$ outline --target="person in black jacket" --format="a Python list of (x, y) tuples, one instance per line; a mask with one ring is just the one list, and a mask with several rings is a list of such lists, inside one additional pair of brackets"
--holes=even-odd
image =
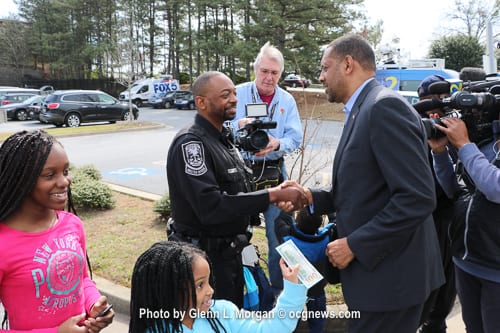
[(219, 72), (206, 72), (195, 81), (192, 89), (198, 111), (193, 124), (177, 133), (169, 149), (167, 160), (167, 174), (173, 221), (173, 234), (169, 236), (170, 240), (190, 242), (205, 250), (213, 264), (215, 279), (215, 297), (230, 300), (241, 308), (243, 304), (243, 287), (244, 283), (241, 256), (241, 250), (248, 245), (252, 232), (252, 225), (259, 225), (258, 213), (265, 211), (270, 203), (280, 203), (280, 208), (287, 210), (293, 209), (291, 202), (300, 201), (304, 204), (307, 200), (301, 190), (277, 187), (253, 192), (250, 180), (251, 170), (246, 167), (238, 150), (233, 143), (230, 129), (224, 126), (224, 122), (235, 118), (237, 101), (235, 84), (224, 74)]
[[(448, 229), (453, 217), (453, 200), (448, 197), (436, 179), (433, 171), (436, 193), (437, 205), (433, 213), (434, 222), (439, 242), (443, 267), (446, 281), (441, 287), (433, 291), (425, 303), (421, 319), (420, 333), (445, 333), (447, 328), (446, 323), (446, 318), (451, 311), (454, 305), (456, 297), (454, 266), (451, 253), (451, 243), (448, 233)], [(423, 79), (417, 90), (420, 101), (434, 98), (441, 99), (450, 96), (450, 84), (441, 75), (431, 75)], [(445, 116), (443, 110), (439, 109), (434, 109), (421, 113), (421, 118), (429, 118), (429, 114), (437, 113), (441, 116)], [(429, 147), (429, 159), (431, 167), (433, 168), (432, 157)]]

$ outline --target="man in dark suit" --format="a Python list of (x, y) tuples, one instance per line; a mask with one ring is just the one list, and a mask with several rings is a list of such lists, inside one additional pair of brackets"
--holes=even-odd
[(375, 80), (376, 65), (373, 49), (361, 36), (347, 35), (333, 41), (325, 50), (321, 63), (322, 69), (320, 79), (326, 89), (328, 101), (345, 104), (346, 123), (335, 155), (331, 189), (305, 189), (310, 205), (315, 214), (327, 214), (335, 211), (339, 238), (329, 244), (326, 251), (332, 265), (339, 269), (344, 296), (349, 309), (360, 311), (360, 318), (350, 320), (349, 332), (375, 332), (412, 333), (417, 331), (424, 302), (432, 290), (438, 288), (444, 281), (437, 237), (432, 218), (432, 213), (436, 205), (433, 179), (427, 158), (427, 141), (419, 115), (404, 99), (395, 92), (383, 86)]

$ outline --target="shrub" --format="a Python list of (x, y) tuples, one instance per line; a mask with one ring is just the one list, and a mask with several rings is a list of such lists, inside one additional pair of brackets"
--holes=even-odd
[[(83, 166), (74, 168), (71, 170), (73, 174), (73, 178), (75, 177), (86, 176), (94, 180), (99, 181), (102, 179), (100, 172), (95, 166), (91, 165), (85, 165)], [(75, 181), (75, 179), (72, 180)]]
[(98, 169), (92, 165), (87, 165), (80, 167), (75, 167), (71, 168), (72, 178), (72, 183), (71, 188), (73, 203), (77, 207), (96, 209), (108, 209), (113, 207), (115, 203), (112, 191), (109, 186), (101, 181), (102, 177)]
[(172, 210), (170, 199), (168, 195), (169, 194), (164, 194), (160, 199), (155, 201), (153, 206), (153, 210), (154, 212), (159, 214), (161, 219), (167, 221), (170, 216), (171, 216)]
[(115, 202), (111, 188), (106, 184), (100, 181), (95, 180), (89, 177), (80, 176), (78, 181), (72, 183), (71, 189), (72, 197), (74, 205), (78, 207), (100, 209), (109, 209), (114, 207)]

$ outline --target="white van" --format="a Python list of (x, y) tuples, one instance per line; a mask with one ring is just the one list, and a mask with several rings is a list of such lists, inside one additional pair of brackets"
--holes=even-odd
[(152, 78), (140, 80), (133, 83), (130, 88), (130, 98), (128, 90), (123, 91), (119, 95), (119, 100), (125, 101), (130, 99), (136, 106), (140, 107), (147, 103), (155, 94), (178, 90), (179, 90), (179, 85), (178, 81), (173, 79), (170, 77), (164, 77), (166, 78), (156, 79)]

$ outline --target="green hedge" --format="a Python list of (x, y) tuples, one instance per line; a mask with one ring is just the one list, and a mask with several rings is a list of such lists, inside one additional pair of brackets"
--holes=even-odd
[(115, 203), (112, 190), (108, 185), (101, 181), (102, 177), (98, 169), (91, 165), (86, 165), (86, 166), (71, 168), (72, 180), (71, 189), (73, 204), (77, 207), (95, 209), (109, 209), (114, 207)]
[(153, 207), (153, 211), (158, 214), (159, 214), (161, 219), (165, 221), (169, 220), (168, 219), (171, 215), (172, 209), (170, 199), (168, 195), (169, 194), (164, 194), (160, 199), (155, 201)]

